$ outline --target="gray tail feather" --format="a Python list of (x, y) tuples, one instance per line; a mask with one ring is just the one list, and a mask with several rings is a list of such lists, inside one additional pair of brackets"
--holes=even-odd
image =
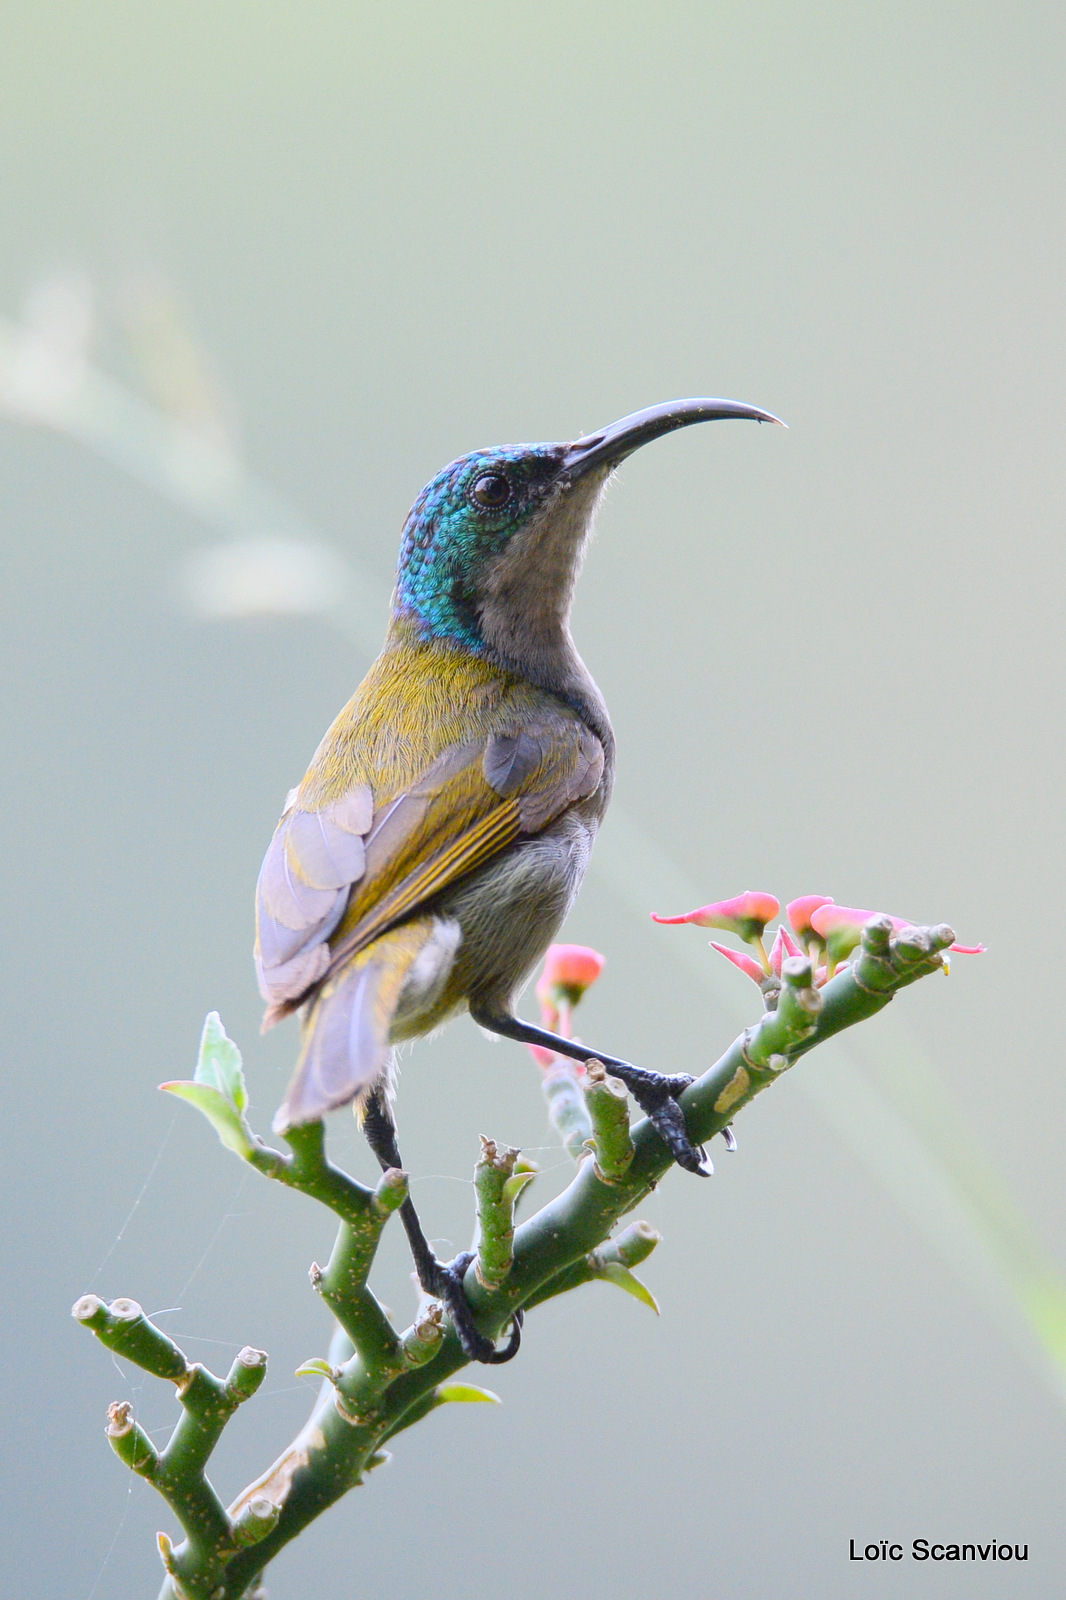
[(306, 1025), (302, 1049), (290, 1086), (272, 1124), (276, 1132), (321, 1118), (326, 1112), (343, 1106), (373, 1087), (385, 1075), (390, 1051), (388, 1038), (392, 1008), (382, 1005), (379, 988), (385, 962), (370, 958), (344, 973), (319, 999)]
[(451, 968), (460, 939), (459, 925), (447, 919), (427, 917), (395, 928), (361, 952), (324, 987), (307, 1010), (300, 1058), (283, 1102), (273, 1122), (275, 1132), (320, 1119), (328, 1111), (342, 1107), (390, 1078), (392, 1058), (390, 1036), (396, 1013), (406, 1005), (427, 1006), (440, 991)]

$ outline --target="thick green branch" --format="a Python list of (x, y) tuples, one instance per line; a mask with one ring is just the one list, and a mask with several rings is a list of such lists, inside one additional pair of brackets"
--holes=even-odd
[(314, 1262), (310, 1270), (311, 1281), (349, 1337), (367, 1369), (373, 1371), (400, 1371), (403, 1364), (399, 1337), (382, 1307), (367, 1286), (367, 1279), (385, 1222), (403, 1204), (408, 1192), (407, 1176), (397, 1168), (384, 1173), (365, 1208), (350, 1221), (342, 1221), (327, 1267), (321, 1270)]
[(238, 1355), (224, 1381), (196, 1363), (189, 1363), (183, 1352), (145, 1316), (137, 1302), (120, 1298), (109, 1306), (94, 1295), (85, 1295), (75, 1304), (72, 1314), (106, 1346), (147, 1371), (174, 1382), (182, 1410), (167, 1446), (159, 1453), (135, 1419), (129, 1402), (115, 1402), (109, 1407), (107, 1437), (116, 1454), (132, 1470), (153, 1484), (178, 1517), (186, 1537), (177, 1550), (161, 1535), (160, 1549), (170, 1577), (182, 1583), (187, 1575), (199, 1583), (216, 1585), (234, 1552), (275, 1527), (279, 1508), (259, 1505), (251, 1510), (239, 1525), (230, 1520), (204, 1469), (226, 1423), (240, 1404), (255, 1393), (266, 1374), (266, 1353), (246, 1346)]
[[(170, 1600), (185, 1592), (195, 1600), (241, 1600), (276, 1552), (383, 1458), (381, 1444), (451, 1398), (469, 1397), (445, 1382), (466, 1363), (452, 1329), (442, 1330), (438, 1310), (398, 1337), (364, 1285), (388, 1202), (402, 1194), (400, 1175), (387, 1175), (397, 1186), (386, 1202), (330, 1166), (320, 1124), (291, 1133), (292, 1159), (259, 1145), (250, 1158), (259, 1170), (319, 1199), (343, 1219), (337, 1244), (318, 1285), (356, 1349), (331, 1375), (305, 1428), (273, 1466), (229, 1507), (230, 1549), (221, 1578), (202, 1572), (194, 1585), (163, 1587)], [(658, 1242), (653, 1229), (636, 1222), (611, 1241), (612, 1228), (667, 1173), (672, 1158), (648, 1121), (623, 1128), (624, 1102), (593, 1072), (590, 1101), (577, 1116), (567, 1085), (561, 1122), (570, 1137), (583, 1128), (595, 1142), (596, 1160), (583, 1160), (568, 1188), (515, 1230), (505, 1190), (519, 1176), (506, 1170), (511, 1154), (486, 1146), (478, 1171), (479, 1249), (464, 1286), (482, 1332), (495, 1338), (515, 1312), (600, 1277), (650, 1299), (630, 1271)], [(785, 960), (777, 1002), (680, 1096), (690, 1138), (702, 1144), (727, 1127), (741, 1108), (816, 1045), (882, 1009), (898, 989), (943, 966), (940, 952), (954, 939), (950, 928), (908, 929), (896, 939), (886, 918), (869, 923), (854, 961), (819, 991), (813, 986), (808, 959)], [(134, 1432), (124, 1448), (134, 1466), (152, 1447)], [(235, 1530), (253, 1527), (257, 1542), (242, 1549)], [(172, 1572), (183, 1551), (170, 1553)]]
[(592, 1125), (591, 1145), (593, 1150), (597, 1175), (604, 1182), (610, 1184), (624, 1183), (635, 1153), (630, 1131), (628, 1096), (622, 1081), (607, 1075), (601, 1062), (593, 1061), (588, 1064), (585, 1097)]
[(515, 1148), (497, 1145), (494, 1141), (481, 1137), (481, 1157), (475, 1169), (474, 1180), (477, 1214), (477, 1235), (474, 1271), (479, 1282), (489, 1290), (497, 1289), (505, 1282), (511, 1268), (513, 1254), (515, 1205), (519, 1195), (532, 1178), (532, 1173), (514, 1171), (520, 1152)]

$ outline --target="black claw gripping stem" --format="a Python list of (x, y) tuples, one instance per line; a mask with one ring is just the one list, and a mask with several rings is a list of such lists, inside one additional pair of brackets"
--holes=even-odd
[[(449, 1263), (440, 1262), (430, 1247), (412, 1202), (409, 1197), (403, 1202), (399, 1213), (409, 1242), (419, 1283), (424, 1292), (440, 1300), (450, 1316), (461, 1347), (468, 1360), (488, 1364), (501, 1364), (514, 1358), (520, 1348), (523, 1313), (518, 1309), (513, 1313), (511, 1331), (507, 1343), (500, 1349), (476, 1328), (472, 1311), (464, 1290), (464, 1276), (474, 1257), (471, 1251), (462, 1252)], [(395, 1127), (383, 1094), (378, 1090), (365, 1103), (363, 1129), (369, 1145), (383, 1170), (402, 1167)]]
[(698, 1175), (708, 1176), (713, 1170), (704, 1150), (693, 1145), (687, 1134), (684, 1115), (677, 1098), (694, 1080), (690, 1074), (666, 1075), (639, 1067), (561, 1036), (512, 1016), (500, 1015), (470, 1007), (475, 1022), (490, 1031), (525, 1044), (537, 1045), (583, 1063), (598, 1061), (629, 1090), (680, 1166)]

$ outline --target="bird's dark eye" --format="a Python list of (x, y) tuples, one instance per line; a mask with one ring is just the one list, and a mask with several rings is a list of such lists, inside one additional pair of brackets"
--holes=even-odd
[(470, 491), (471, 497), (479, 507), (496, 510), (502, 508), (511, 497), (511, 485), (506, 477), (496, 472), (480, 476), (474, 483)]

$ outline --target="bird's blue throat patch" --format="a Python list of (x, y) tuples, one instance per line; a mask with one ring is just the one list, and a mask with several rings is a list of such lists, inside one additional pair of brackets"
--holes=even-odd
[[(471, 453), (449, 464), (422, 490), (404, 525), (398, 564), (396, 610), (414, 617), (425, 637), (450, 638), (479, 653), (485, 649), (478, 622), (481, 582), (488, 565), (542, 503), (556, 479), (565, 445), (544, 444), (504, 447)], [(499, 493), (498, 479), (506, 480), (507, 502), (499, 507), (479, 504), (474, 494), (479, 485)]]

